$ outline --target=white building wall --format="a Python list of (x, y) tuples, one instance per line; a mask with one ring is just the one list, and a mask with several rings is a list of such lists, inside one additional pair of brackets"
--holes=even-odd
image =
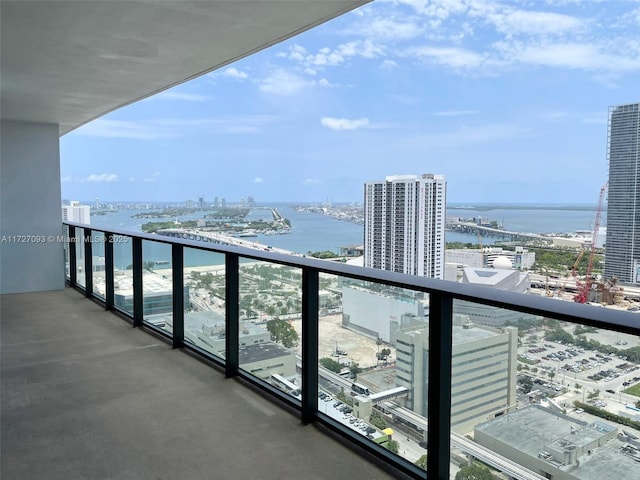
[(394, 338), (392, 333), (400, 323), (403, 315), (413, 315), (422, 319), (424, 310), (421, 304), (416, 301), (405, 301), (354, 287), (343, 287), (342, 292), (343, 320), (343, 326), (349, 327), (362, 332), (374, 338), (381, 338), (384, 342), (393, 343)]
[(62, 217), (63, 221), (67, 221), (76, 223), (80, 223), (90, 225), (90, 207), (87, 205), (81, 205), (77, 202), (73, 201), (70, 205), (66, 206), (62, 206)]
[[(513, 409), (516, 403), (517, 328), (509, 328), (502, 332), (496, 331), (491, 336), (462, 343), (456, 343), (455, 327), (452, 364), (452, 401), (451, 422), (452, 430), (461, 434), (470, 432), (476, 424), (483, 422), (499, 413), (504, 413)], [(423, 329), (397, 332), (396, 349), (396, 381), (398, 385), (407, 387), (411, 392), (408, 398), (408, 407), (413, 409), (416, 413), (427, 416), (428, 329)]]
[(5, 239), (0, 244), (0, 294), (64, 289), (64, 267), (63, 242), (59, 241), (62, 231), (60, 212), (61, 202), (59, 142), (58, 125), (35, 123), (3, 121), (0, 128), (0, 238)]

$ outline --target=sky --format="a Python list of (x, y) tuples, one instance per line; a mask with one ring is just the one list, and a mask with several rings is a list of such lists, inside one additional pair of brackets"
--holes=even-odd
[(309, 31), (211, 73), (115, 111), (81, 127), (61, 138), (61, 179), (63, 199), (90, 201), (177, 201), (224, 198), (230, 203), (251, 196), (258, 202), (362, 202), (364, 181), (378, 181), (395, 174), (442, 173), (447, 180), (447, 203), (597, 203), (600, 188), (607, 180), (607, 118), (610, 105), (640, 102), (640, 0), (504, 0), (378, 0)]

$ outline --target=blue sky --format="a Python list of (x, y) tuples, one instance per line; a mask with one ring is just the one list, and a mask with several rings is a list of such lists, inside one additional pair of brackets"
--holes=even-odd
[(232, 202), (252, 195), (259, 203), (273, 201), (361, 201), (364, 181), (379, 180), (390, 174), (444, 173), (448, 184), (448, 202), (597, 203), (600, 186), (607, 180), (606, 142), (608, 106), (640, 101), (640, 1), (554, 0), (541, 1), (439, 0), (377, 1), (303, 34), (212, 73), (116, 111), (78, 129), (61, 139), (61, 178), (64, 199), (115, 201), (184, 201), (202, 196), (211, 201), (216, 196)]

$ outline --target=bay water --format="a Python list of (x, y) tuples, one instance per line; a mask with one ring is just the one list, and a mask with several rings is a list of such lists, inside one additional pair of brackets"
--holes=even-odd
[[(595, 206), (548, 205), (544, 206), (520, 205), (496, 205), (494, 206), (459, 206), (447, 208), (447, 217), (473, 218), (478, 217), (500, 223), (506, 230), (527, 233), (569, 233), (581, 230), (592, 230), (596, 213)], [(252, 241), (302, 254), (326, 250), (338, 253), (341, 246), (352, 245), (362, 245), (364, 238), (363, 226), (354, 223), (338, 220), (330, 216), (298, 210), (288, 204), (273, 204), (268, 207), (278, 208), (279, 213), (291, 222), (291, 232), (283, 235), (259, 235)], [(173, 218), (151, 219), (131, 218), (144, 210), (121, 210), (117, 212), (91, 216), (91, 225), (100, 228), (124, 230), (134, 233), (140, 233), (142, 224), (147, 222), (176, 220), (180, 221), (201, 219), (204, 213), (198, 212)], [(144, 242), (144, 261), (170, 262), (171, 256), (170, 246), (151, 242)], [(193, 266), (219, 264), (222, 260), (222, 256), (202, 251), (190, 250), (185, 256), (185, 266)], [(477, 235), (446, 231), (446, 242), (477, 243)], [(272, 220), (270, 208), (256, 208), (248, 215), (247, 220)], [(130, 248), (116, 248), (116, 267), (121, 268), (118, 264), (130, 263)], [(496, 239), (489, 237), (482, 237), (483, 245), (491, 245)], [(170, 263), (158, 266), (170, 267)], [(606, 224), (604, 217), (600, 225)]]

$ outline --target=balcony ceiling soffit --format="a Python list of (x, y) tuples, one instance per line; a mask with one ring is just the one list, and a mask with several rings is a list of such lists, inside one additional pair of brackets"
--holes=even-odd
[(2, 120), (10, 120), (59, 124), (62, 135), (104, 114), (221, 67), (250, 54), (272, 45), (359, 6), (369, 0), (213, 1), (174, 1), (168, 2), (99, 0), (95, 1), (19, 1), (3, 0), (0, 6)]

